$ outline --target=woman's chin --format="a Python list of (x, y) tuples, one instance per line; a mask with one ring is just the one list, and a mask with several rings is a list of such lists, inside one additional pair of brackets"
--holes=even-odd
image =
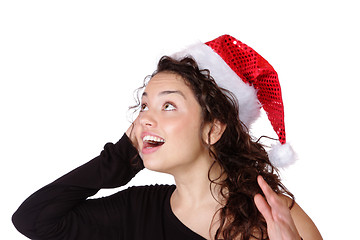
[(160, 163), (159, 159), (152, 159), (151, 157), (147, 156), (146, 155), (143, 159), (142, 157), (144, 165), (146, 169), (157, 172), (166, 172), (164, 168), (163, 164)]

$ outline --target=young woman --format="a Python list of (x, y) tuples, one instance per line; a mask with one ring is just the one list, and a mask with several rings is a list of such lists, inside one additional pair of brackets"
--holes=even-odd
[[(107, 143), (99, 156), (37, 191), (26, 200), (13, 215), (13, 221), (18, 230), (28, 237), (35, 239), (230, 239), (321, 239), (319, 232), (311, 220), (295, 202), (292, 194), (281, 184), (275, 168), (269, 160), (268, 155), (261, 144), (253, 142), (246, 128), (239, 118), (239, 107), (236, 100), (230, 92), (218, 86), (207, 70), (201, 70), (193, 59), (188, 57), (177, 59), (163, 57), (159, 62), (157, 70), (146, 84), (141, 99), (139, 115), (123, 137), (115, 144)], [(173, 175), (177, 185), (163, 185), (132, 187), (105, 198), (86, 200), (102, 188), (112, 188), (124, 185), (144, 167), (148, 169)]]

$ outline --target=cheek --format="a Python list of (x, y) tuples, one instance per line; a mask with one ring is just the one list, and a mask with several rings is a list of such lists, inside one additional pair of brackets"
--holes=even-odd
[(200, 127), (200, 119), (195, 115), (196, 116), (189, 114), (185, 116), (176, 117), (178, 118), (169, 119), (166, 124), (163, 125), (167, 127), (166, 128), (167, 132), (173, 136), (184, 137), (188, 136), (199, 135)]
[(179, 118), (175, 120), (171, 121), (166, 125), (167, 127), (166, 131), (173, 144), (172, 148), (174, 148), (174, 151), (179, 152), (177, 151), (189, 150), (189, 148), (197, 148), (201, 145), (200, 128), (200, 119), (196, 119), (196, 117), (188, 117), (186, 118)]

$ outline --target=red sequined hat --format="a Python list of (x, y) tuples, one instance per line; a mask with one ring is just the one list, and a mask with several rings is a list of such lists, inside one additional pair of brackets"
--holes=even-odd
[(273, 145), (268, 154), (270, 159), (274, 166), (279, 167), (285, 167), (295, 162), (296, 156), (290, 145), (286, 142), (286, 138), (284, 118), (284, 110), (280, 85), (277, 73), (271, 65), (260, 55), (250, 47), (231, 36), (227, 35), (223, 35), (213, 40), (205, 43), (198, 43), (188, 47), (184, 50), (173, 55), (174, 58), (179, 59), (188, 56), (192, 57), (198, 64), (201, 69), (208, 69), (219, 86), (229, 90), (234, 93), (239, 103), (239, 115), (240, 119), (248, 128), (260, 116), (260, 108), (263, 107), (274, 130), (278, 136), (279, 140), (279, 144)]

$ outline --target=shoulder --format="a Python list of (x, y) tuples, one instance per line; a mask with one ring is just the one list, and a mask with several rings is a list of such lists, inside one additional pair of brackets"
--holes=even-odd
[(300, 236), (304, 239), (309, 239), (320, 240), (322, 239), (321, 235), (316, 226), (312, 220), (299, 205), (295, 202), (293, 204), (293, 200), (287, 196), (283, 195), (281, 195), (284, 201), (286, 201), (289, 207), (291, 207), (290, 212)]
[(130, 187), (123, 191), (125, 194), (132, 198), (146, 199), (149, 198), (153, 200), (158, 200), (163, 198), (167, 196), (172, 193), (175, 189), (175, 185), (160, 185), (156, 184), (156, 185), (136, 186), (134, 186)]
[(166, 192), (172, 189), (175, 189), (175, 185), (161, 184), (154, 184), (156, 185), (152, 185), (136, 186), (132, 186), (128, 188), (125, 190), (123, 191), (136, 192)]
[(90, 199), (94, 204), (100, 200), (103, 204), (109, 203), (117, 206), (126, 208), (130, 212), (135, 210), (138, 211), (145, 210), (149, 208), (154, 208), (158, 209), (162, 207), (175, 189), (175, 185), (149, 185), (145, 186), (132, 186), (124, 190), (115, 193), (109, 196), (103, 197), (96, 199)]
[(175, 189), (175, 185), (149, 185), (147, 186), (134, 186), (122, 191), (121, 193), (122, 195), (121, 199), (122, 199), (124, 206), (126, 206), (127, 210), (133, 213), (142, 213), (146, 212), (148, 214), (152, 213), (157, 216), (161, 213), (165, 206), (169, 201), (170, 197), (172, 193)]

